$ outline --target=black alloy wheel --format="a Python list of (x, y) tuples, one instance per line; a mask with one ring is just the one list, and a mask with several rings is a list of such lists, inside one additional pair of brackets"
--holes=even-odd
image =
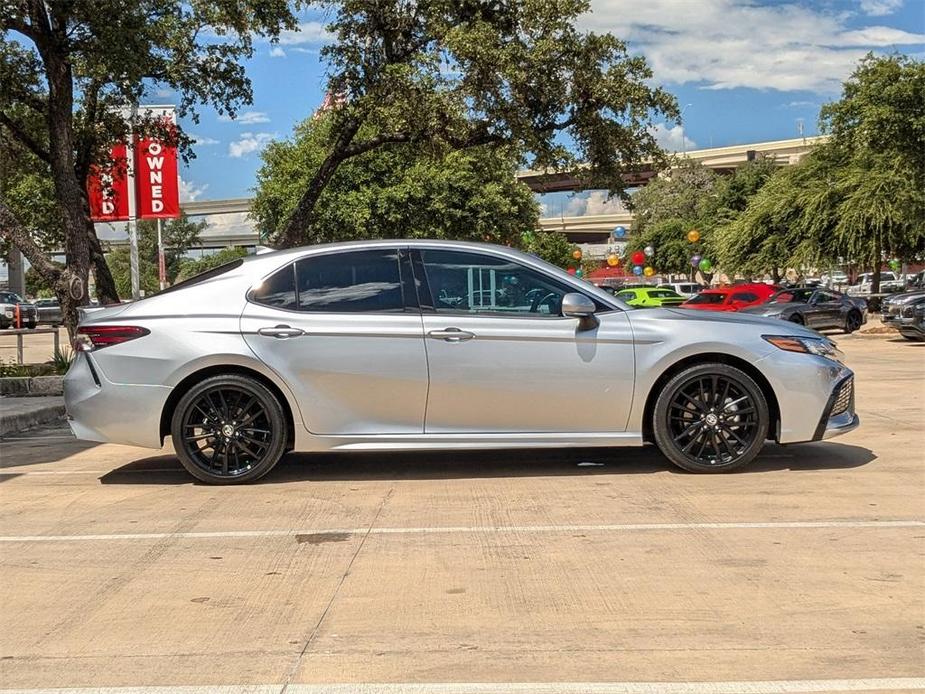
[(660, 394), (655, 407), (653, 427), (657, 445), (673, 463), (686, 470), (697, 472), (723, 472), (738, 468), (753, 460), (763, 446), (769, 427), (769, 411), (764, 395), (753, 379), (739, 369), (725, 364), (715, 363), (691, 367), (673, 377)]
[(849, 334), (854, 332), (861, 328), (862, 322), (861, 314), (857, 311), (850, 311), (846, 317), (844, 332)]
[(186, 469), (199, 480), (214, 484), (231, 484), (253, 481), (270, 471), (284, 453), (287, 436), (286, 416), (276, 396), (265, 386), (254, 378), (240, 375), (210, 377), (192, 387), (178, 402), (172, 418), (171, 433), (179, 459)]

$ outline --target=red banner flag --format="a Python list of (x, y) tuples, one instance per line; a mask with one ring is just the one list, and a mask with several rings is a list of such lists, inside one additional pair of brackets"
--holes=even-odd
[(90, 208), (90, 216), (93, 221), (125, 221), (129, 219), (129, 198), (130, 192), (127, 175), (126, 147), (124, 143), (118, 143), (112, 146), (110, 156), (114, 163), (111, 169), (105, 169), (98, 166), (92, 167), (87, 180), (87, 191)]
[(140, 219), (175, 218), (180, 217), (178, 167), (176, 147), (166, 145), (158, 140), (147, 138), (138, 138), (135, 144), (135, 179), (137, 194), (136, 216)]

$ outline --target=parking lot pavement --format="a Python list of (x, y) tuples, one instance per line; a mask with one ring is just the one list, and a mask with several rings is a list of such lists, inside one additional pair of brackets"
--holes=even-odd
[(456, 454), (289, 456), (264, 482), (244, 488), (194, 485), (169, 452), (81, 443), (59, 428), (35, 432), (0, 443), (0, 587), (0, 688), (166, 686), (160, 693), (217, 691), (216, 686), (264, 685), (251, 692), (525, 693), (897, 691), (925, 690), (925, 562), (924, 345), (854, 335), (840, 341), (856, 376), (862, 428), (835, 441), (785, 447), (768, 445), (759, 460), (740, 474), (699, 476), (676, 472), (653, 448)]

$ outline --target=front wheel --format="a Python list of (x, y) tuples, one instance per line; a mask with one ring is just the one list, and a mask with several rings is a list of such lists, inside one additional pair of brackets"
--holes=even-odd
[(250, 482), (264, 475), (274, 467), (285, 451), (287, 436), (287, 420), (280, 401), (268, 388), (254, 378), (235, 374), (210, 377), (192, 387), (178, 402), (171, 419), (171, 434), (178, 457), (187, 471), (199, 480), (212, 484), (232, 484)]
[(665, 456), (675, 465), (692, 472), (725, 472), (742, 467), (752, 461), (762, 448), (769, 428), (769, 410), (764, 394), (752, 378), (739, 369), (722, 363), (709, 363), (691, 367), (674, 376), (663, 388), (655, 404), (653, 426), (656, 443)]

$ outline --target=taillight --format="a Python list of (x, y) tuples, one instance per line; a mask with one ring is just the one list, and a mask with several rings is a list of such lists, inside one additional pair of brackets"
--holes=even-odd
[(117, 326), (109, 325), (93, 326), (79, 326), (73, 342), (75, 350), (87, 352), (113, 345), (124, 343), (149, 334), (149, 329), (135, 326)]

